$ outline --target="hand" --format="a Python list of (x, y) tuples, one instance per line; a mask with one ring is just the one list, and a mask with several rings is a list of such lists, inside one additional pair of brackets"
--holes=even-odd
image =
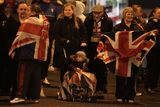
[(81, 69), (77, 67), (76, 66), (75, 71), (80, 71)]
[(70, 41), (71, 40), (67, 40), (66, 43), (68, 44)]

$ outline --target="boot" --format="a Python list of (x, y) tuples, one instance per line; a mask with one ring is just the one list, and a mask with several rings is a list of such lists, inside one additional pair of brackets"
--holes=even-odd
[(46, 97), (46, 95), (45, 95), (43, 86), (41, 87), (40, 96), (42, 97)]

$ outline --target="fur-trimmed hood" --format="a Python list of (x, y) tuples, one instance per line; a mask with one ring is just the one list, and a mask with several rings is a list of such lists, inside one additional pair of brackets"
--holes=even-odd
[(76, 1), (75, 13), (77, 17), (78, 16), (84, 23), (85, 17), (85, 15), (83, 14), (85, 10), (85, 4), (84, 3), (80, 1)]

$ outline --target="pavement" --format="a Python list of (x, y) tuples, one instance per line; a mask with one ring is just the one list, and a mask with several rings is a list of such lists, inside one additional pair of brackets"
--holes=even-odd
[[(59, 78), (59, 70), (55, 70), (54, 72), (49, 72), (48, 79), (51, 84), (52, 85), (48, 87), (44, 87), (44, 91), (46, 95), (46, 97), (41, 97), (39, 103), (28, 103), (10, 104), (9, 101), (9, 96), (0, 96), (0, 107), (37, 107), (160, 107), (160, 91), (157, 91), (156, 93), (152, 94), (148, 94), (144, 93), (144, 95), (140, 96), (136, 96), (135, 101), (136, 102), (132, 104), (128, 103), (120, 103), (116, 102), (115, 96), (115, 78), (114, 74), (110, 73), (109, 72), (108, 79), (108, 92), (107, 94), (103, 94), (104, 98), (105, 99), (99, 99), (95, 102), (89, 103), (91, 102), (84, 102), (80, 101), (76, 102), (63, 101), (57, 100), (56, 94), (59, 88), (60, 83)], [(160, 90), (160, 84), (158, 88)]]

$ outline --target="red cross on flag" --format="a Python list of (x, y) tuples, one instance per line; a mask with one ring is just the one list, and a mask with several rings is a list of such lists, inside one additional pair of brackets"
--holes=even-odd
[[(49, 43), (49, 24), (46, 18), (41, 16), (39, 18), (35, 17), (31, 17), (25, 20), (24, 24), (23, 22), (19, 29), (17, 33), (17, 36), (13, 42), (9, 52), (9, 56), (11, 56), (13, 58), (15, 54), (16, 50), (17, 49), (24, 46), (31, 44), (35, 45), (33, 50), (34, 50), (33, 54), (31, 54), (33, 58), (34, 59), (43, 60), (41, 61), (46, 61), (47, 59), (47, 55)], [(31, 48), (30, 50), (32, 50)]]
[(152, 36), (150, 35), (155, 34), (159, 31), (155, 30), (153, 31), (144, 33), (144, 32), (123, 31), (116, 32), (115, 34), (103, 35), (103, 36), (97, 48), (98, 53), (97, 57), (101, 59), (107, 64), (111, 62), (116, 61), (115, 71), (116, 75), (122, 76), (125, 77), (130, 77), (131, 75), (131, 68), (132, 64), (137, 65), (135, 66), (140, 66), (144, 58), (149, 51), (154, 45), (155, 43), (154, 39), (147, 39), (147, 37)]

